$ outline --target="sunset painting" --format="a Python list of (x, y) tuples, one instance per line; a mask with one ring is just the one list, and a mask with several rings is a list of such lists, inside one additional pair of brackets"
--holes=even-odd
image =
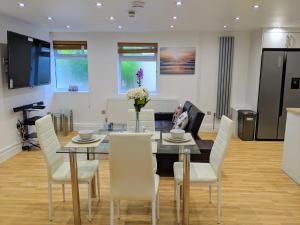
[(183, 74), (181, 75), (190, 74), (195, 74), (195, 66), (196, 48), (192, 47), (161, 47), (160, 50), (160, 74)]

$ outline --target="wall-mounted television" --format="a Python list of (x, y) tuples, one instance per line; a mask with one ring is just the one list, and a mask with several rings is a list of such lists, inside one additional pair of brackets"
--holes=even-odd
[(7, 33), (8, 64), (8, 88), (11, 89), (27, 87), (32, 87), (36, 86), (49, 84), (51, 83), (50, 64), (50, 43), (31, 37), (9, 31)]

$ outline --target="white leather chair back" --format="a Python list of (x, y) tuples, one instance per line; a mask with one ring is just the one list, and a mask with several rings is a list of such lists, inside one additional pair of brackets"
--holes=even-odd
[(55, 133), (53, 124), (52, 119), (50, 115), (47, 115), (40, 119), (35, 122), (37, 133), (39, 143), (44, 156), (44, 158), (47, 164), (48, 174), (48, 179), (52, 179), (52, 174), (56, 171), (58, 167), (62, 165), (64, 161), (63, 155), (55, 152), (61, 148), (61, 146)]
[(109, 147), (110, 175), (111, 197), (114, 199), (141, 200), (152, 200), (155, 193), (153, 168), (152, 159), (151, 139), (149, 134), (141, 133), (112, 133), (109, 137)]
[[(146, 127), (145, 128), (149, 131), (155, 131), (155, 127), (154, 110), (152, 109), (142, 109), (140, 113), (139, 114), (140, 126)], [(136, 113), (135, 109), (128, 109), (127, 129), (127, 130), (133, 132), (135, 131), (136, 119)]]
[(233, 131), (233, 121), (228, 118), (229, 117), (223, 116), (222, 116), (219, 130), (210, 154), (210, 163), (213, 168), (214, 169), (217, 176), (219, 177), (222, 166), (226, 152), (227, 152), (228, 147)]

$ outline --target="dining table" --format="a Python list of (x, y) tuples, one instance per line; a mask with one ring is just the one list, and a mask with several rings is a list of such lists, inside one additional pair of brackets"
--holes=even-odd
[[(81, 144), (70, 141), (62, 148), (56, 152), (56, 153), (69, 155), (71, 176), (72, 191), (73, 213), (75, 225), (81, 225), (80, 200), (78, 183), (77, 164), (77, 154), (86, 154), (88, 160), (94, 160), (96, 154), (105, 155), (109, 154), (109, 133), (114, 132), (127, 132), (125, 127), (122, 129), (99, 129), (94, 132), (98, 140), (98, 141), (91, 143), (87, 143)], [(165, 154), (178, 154), (179, 158), (178, 160), (183, 161), (183, 183), (182, 196), (183, 200), (182, 223), (184, 225), (189, 225), (189, 204), (190, 182), (190, 156), (194, 154), (201, 154), (191, 134), (189, 133), (185, 133), (185, 137), (188, 141), (180, 143), (179, 142), (175, 143), (166, 140), (166, 136), (170, 136), (170, 133), (163, 133), (159, 131), (153, 131), (151, 136), (152, 146), (152, 155)], [(96, 188), (95, 181), (92, 182), (92, 197), (96, 197)]]

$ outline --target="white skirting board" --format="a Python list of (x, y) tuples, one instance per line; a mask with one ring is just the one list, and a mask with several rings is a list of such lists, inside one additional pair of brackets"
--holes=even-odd
[(0, 163), (1, 163), (7, 160), (12, 157), (18, 153), (22, 151), (21, 143), (17, 143), (12, 145), (11, 145), (7, 147), (0, 149)]

